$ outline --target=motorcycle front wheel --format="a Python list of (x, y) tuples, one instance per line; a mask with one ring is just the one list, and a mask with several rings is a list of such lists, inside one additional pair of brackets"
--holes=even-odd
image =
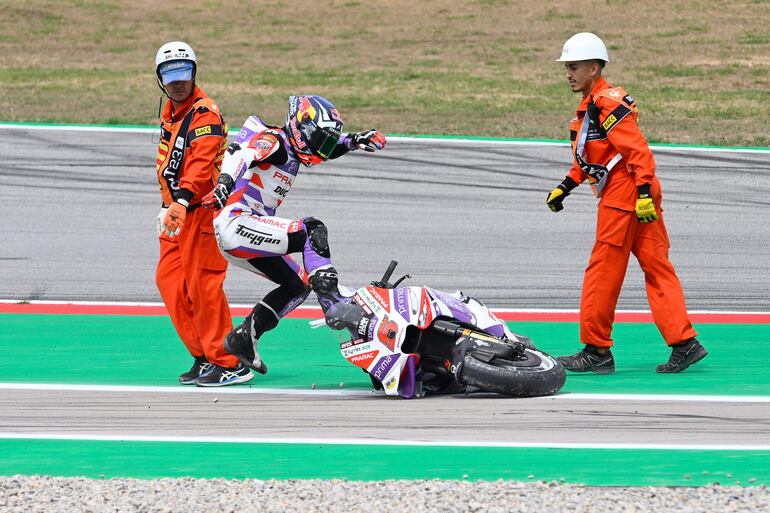
[(564, 367), (556, 360), (550, 356), (538, 350), (527, 348), (522, 353), (511, 359), (496, 357), (487, 362), (481, 360), (474, 357), (472, 351), (465, 355), (462, 368), (458, 378), (461, 383), (473, 386), (484, 391), (519, 397), (532, 397), (552, 395), (562, 388), (566, 380), (566, 373)]

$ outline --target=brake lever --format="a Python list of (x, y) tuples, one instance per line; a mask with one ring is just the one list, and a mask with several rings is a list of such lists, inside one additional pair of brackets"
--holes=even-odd
[(404, 280), (411, 277), (411, 276), (407, 274), (405, 275), (404, 275), (400, 278), (393, 284), (391, 288), (395, 288)]

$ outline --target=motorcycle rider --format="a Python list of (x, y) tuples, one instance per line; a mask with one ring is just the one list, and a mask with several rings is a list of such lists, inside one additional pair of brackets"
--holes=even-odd
[[(283, 127), (268, 126), (258, 116), (250, 116), (245, 122), (235, 142), (227, 148), (217, 185), (201, 202), (207, 208), (222, 209), (214, 220), (214, 229), (220, 250), (228, 261), (239, 267), (264, 276), (279, 285), (256, 304), (244, 322), (225, 336), (224, 349), (237, 357), (243, 364), (263, 374), (268, 370), (257, 350), (259, 337), (279, 324), (279, 320), (302, 303), (312, 289), (319, 297), (319, 301), (325, 309), (337, 296), (337, 273), (331, 263), (327, 229), (323, 222), (313, 217), (291, 220), (275, 216), (276, 211), (290, 190), (300, 170), (300, 164), (307, 166), (317, 165), (357, 149), (373, 152), (385, 148), (386, 138), (377, 129), (342, 134), (343, 120), (336, 108), (326, 99), (313, 95), (290, 96), (286, 121)], [(302, 252), (303, 260), (301, 264), (293, 260), (288, 254)]]

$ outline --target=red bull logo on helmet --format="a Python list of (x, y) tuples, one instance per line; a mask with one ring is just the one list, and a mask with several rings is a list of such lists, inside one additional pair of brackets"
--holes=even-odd
[(297, 112), (297, 118), (300, 120), (308, 119), (315, 120), (316, 116), (316, 111), (314, 107), (306, 96), (302, 96), (299, 100), (299, 106)]

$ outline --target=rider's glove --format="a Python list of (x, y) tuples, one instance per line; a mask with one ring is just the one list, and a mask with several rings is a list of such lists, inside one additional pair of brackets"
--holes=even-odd
[(385, 146), (387, 141), (384, 135), (379, 131), (375, 129), (371, 129), (363, 132), (359, 132), (349, 133), (356, 147), (364, 150), (368, 152), (373, 152), (376, 150), (382, 150)]
[(187, 201), (183, 199), (179, 199), (171, 204), (167, 211), (164, 219), (161, 225), (161, 230), (172, 238), (180, 233), (183, 228), (187, 211)]
[(220, 174), (217, 185), (208, 194), (204, 196), (201, 203), (203, 207), (218, 210), (222, 209), (225, 205), (232, 189), (233, 181), (232, 177), (226, 174)]
[(638, 195), (635, 207), (635, 213), (639, 222), (645, 224), (650, 223), (658, 219), (658, 215), (652, 198), (650, 194), (650, 184), (645, 184), (637, 187)]
[(567, 176), (561, 183), (548, 194), (546, 201), (547, 206), (554, 212), (558, 212), (564, 209), (562, 203), (563, 199), (569, 196), (571, 190), (575, 188), (577, 185), (573, 179)]

